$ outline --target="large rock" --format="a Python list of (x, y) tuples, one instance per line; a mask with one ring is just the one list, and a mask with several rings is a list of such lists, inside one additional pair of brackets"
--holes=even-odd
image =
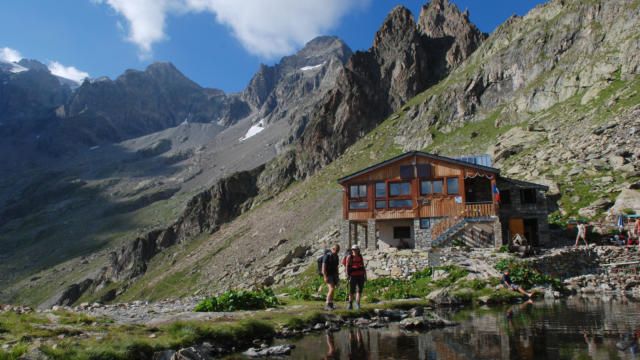
[(620, 193), (616, 198), (614, 205), (608, 209), (607, 213), (611, 215), (615, 215), (623, 213), (623, 209), (633, 209), (636, 213), (640, 213), (640, 192), (632, 189), (623, 189)]
[(426, 330), (435, 328), (439, 328), (447, 326), (452, 326), (457, 325), (457, 323), (446, 320), (439, 317), (434, 314), (428, 314), (423, 316), (404, 318), (399, 324), (400, 327), (406, 330)]
[(450, 291), (446, 288), (440, 288), (442, 289), (437, 289), (433, 291), (427, 295), (426, 299), (431, 301), (434, 305), (439, 306), (450, 306), (462, 304), (464, 302), (459, 297), (454, 294), (450, 293)]

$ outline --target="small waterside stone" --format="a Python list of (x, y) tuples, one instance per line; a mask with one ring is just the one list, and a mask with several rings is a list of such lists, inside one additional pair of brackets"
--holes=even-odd
[(282, 344), (280, 345), (274, 346), (261, 349), (259, 348), (251, 348), (241, 354), (253, 358), (266, 357), (281, 356), (290, 354), (292, 349), (296, 347), (288, 344)]

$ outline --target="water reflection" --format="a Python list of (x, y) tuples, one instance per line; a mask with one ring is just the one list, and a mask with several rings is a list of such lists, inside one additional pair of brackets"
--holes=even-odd
[(423, 332), (404, 332), (395, 325), (382, 329), (352, 328), (329, 334), (314, 334), (294, 342), (297, 347), (291, 354), (292, 359), (331, 359), (335, 360), (356, 359), (418, 359), (422, 360), (449, 359), (455, 360), (462, 359), (636, 359), (640, 333), (640, 303), (626, 298), (610, 299), (574, 297), (563, 301), (546, 302), (542, 300), (497, 308), (479, 308), (441, 314), (460, 322), (459, 326)]

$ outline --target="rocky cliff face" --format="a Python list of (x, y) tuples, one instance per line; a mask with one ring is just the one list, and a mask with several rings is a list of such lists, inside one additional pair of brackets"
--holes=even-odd
[(0, 67), (0, 137), (19, 137), (29, 135), (34, 138), (47, 124), (54, 116), (53, 110), (66, 102), (71, 97), (71, 89), (67, 86), (63, 85), (56, 76), (52, 75), (45, 65), (34, 60), (22, 59), (19, 65), (23, 67), (24, 71), (12, 72), (13, 66)]
[[(144, 71), (128, 70), (114, 81), (103, 79), (85, 82), (76, 92), (67, 106), (67, 113), (61, 126), (51, 135), (57, 137), (75, 128), (84, 130), (77, 140), (90, 146), (107, 142), (115, 142), (156, 132), (167, 128), (176, 126), (186, 121), (207, 123), (220, 121), (233, 122), (249, 114), (248, 106), (236, 110), (232, 100), (221, 91), (214, 89), (204, 89), (184, 76), (171, 63), (154, 63)], [(93, 131), (85, 130), (93, 127)]]
[(292, 56), (283, 57), (279, 63), (273, 66), (262, 65), (240, 97), (249, 104), (255, 112), (254, 122), (262, 121), (264, 125), (268, 126), (280, 121), (286, 122), (289, 129), (277, 146), (281, 149), (299, 137), (306, 126), (313, 107), (319, 102), (326, 93), (332, 89), (341, 70), (352, 54), (348, 46), (339, 38), (327, 36), (322, 36), (311, 41), (302, 49)]
[(340, 74), (335, 86), (316, 107), (312, 115), (312, 120), (306, 129), (298, 147), (307, 154), (298, 160), (299, 176), (310, 174), (330, 162), (350, 145), (372, 129), (392, 112), (398, 109), (410, 99), (432, 83), (445, 76), (449, 69), (467, 57), (485, 38), (468, 19), (468, 14), (464, 14), (446, 0), (426, 4), (417, 25), (410, 11), (400, 6), (393, 9), (376, 33), (372, 46), (367, 52), (357, 52), (350, 60)]

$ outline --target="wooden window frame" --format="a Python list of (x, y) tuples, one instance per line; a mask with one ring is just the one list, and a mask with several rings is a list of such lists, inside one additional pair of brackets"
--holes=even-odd
[[(348, 212), (365, 212), (371, 210), (371, 202), (369, 201), (369, 197), (371, 189), (370, 183), (355, 183), (351, 184), (347, 184), (348, 191), (347, 202)], [(351, 203), (360, 203), (363, 202), (367, 202), (367, 208), (351, 209)], [(358, 186), (358, 197), (351, 197), (351, 186)], [(360, 197), (360, 186), (365, 186), (366, 190), (366, 197)]]
[[(446, 181), (447, 177), (439, 177), (437, 178), (420, 178), (419, 181), (419, 191), (418, 193), (420, 197), (445, 197), (449, 195), (451, 195), (446, 193)], [(427, 194), (423, 194), (422, 191), (422, 182), (426, 181), (432, 182), (437, 181), (442, 181), (442, 192), (438, 193), (434, 193), (432, 192)]]
[[(385, 209), (389, 210), (406, 209), (412, 209), (414, 205), (413, 190), (413, 181), (415, 178), (411, 179), (391, 180), (386, 181), (387, 198), (386, 196), (385, 200), (387, 201)], [(390, 190), (391, 184), (401, 184), (404, 183), (409, 183), (409, 193), (396, 196), (391, 196)], [(391, 207), (390, 202), (394, 200), (411, 200), (411, 206)]]
[[(446, 177), (445, 182), (447, 186), (446, 187), (446, 195), (460, 195), (460, 181), (459, 177)], [(449, 186), (448, 181), (451, 179), (455, 179), (457, 182), (458, 191), (455, 193), (449, 193)], [(443, 193), (445, 189), (443, 187)]]

